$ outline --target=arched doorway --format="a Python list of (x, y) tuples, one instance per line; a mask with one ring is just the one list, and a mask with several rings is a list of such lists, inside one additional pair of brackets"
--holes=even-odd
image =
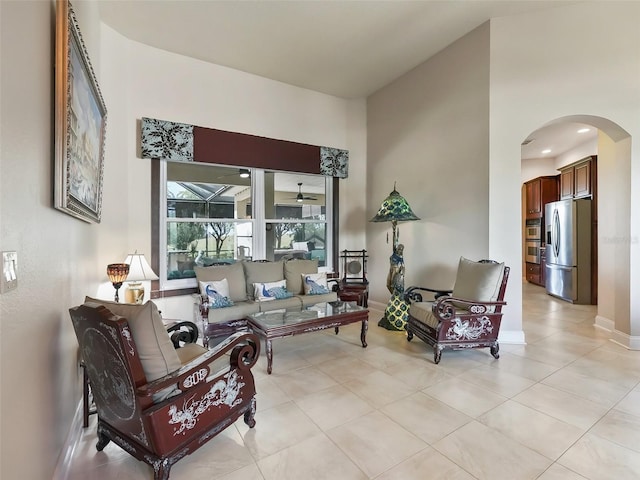
[(605, 118), (586, 115), (573, 115), (552, 120), (531, 133), (523, 142), (523, 150), (531, 147), (533, 139), (556, 138), (558, 132), (570, 126), (577, 131), (582, 126), (594, 129), (593, 135), (581, 143), (577, 135), (571, 147), (564, 151), (548, 152), (547, 157), (541, 152), (548, 147), (540, 140), (535, 148), (539, 148), (542, 166), (524, 166), (525, 160), (521, 159), (521, 167), (525, 178), (525, 169), (551, 175), (564, 165), (588, 155), (597, 155), (597, 221), (594, 225), (598, 260), (597, 265), (597, 314), (593, 324), (609, 331), (612, 339), (628, 347), (631, 339), (630, 290), (630, 248), (633, 241), (630, 234), (631, 196), (631, 140), (629, 134), (617, 124)]

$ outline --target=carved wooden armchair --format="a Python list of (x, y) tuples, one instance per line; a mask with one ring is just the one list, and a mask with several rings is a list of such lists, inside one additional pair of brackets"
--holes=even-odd
[[(88, 302), (70, 310), (83, 361), (90, 381), (98, 414), (98, 441), (96, 447), (100, 452), (111, 440), (136, 458), (152, 466), (155, 480), (168, 480), (172, 465), (201, 446), (243, 415), (246, 424), (253, 428), (256, 407), (254, 378), (250, 370), (259, 356), (259, 341), (255, 335), (247, 332), (234, 333), (210, 351), (193, 343), (187, 348), (175, 349), (153, 302), (142, 305), (104, 305)], [(111, 310), (130, 313), (128, 318), (114, 314)]]
[[(434, 347), (434, 363), (438, 364), (444, 349), (489, 348), (495, 359), (499, 358), (498, 336), (502, 317), (502, 306), (506, 305), (504, 298), (510, 269), (502, 263), (485, 260), (476, 263), (462, 257), (459, 263), (454, 290), (439, 290), (430, 288), (413, 286), (405, 290), (405, 299), (410, 304), (408, 320), (406, 327), (409, 342), (415, 335)], [(434, 301), (423, 301), (422, 292), (429, 292), (434, 297)]]

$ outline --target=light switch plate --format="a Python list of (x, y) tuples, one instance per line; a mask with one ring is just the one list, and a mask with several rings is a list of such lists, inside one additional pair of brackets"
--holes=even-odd
[(2, 252), (2, 261), (3, 263), (2, 276), (0, 280), (0, 293), (5, 293), (16, 288), (17, 288), (18, 282), (17, 252), (13, 251)]

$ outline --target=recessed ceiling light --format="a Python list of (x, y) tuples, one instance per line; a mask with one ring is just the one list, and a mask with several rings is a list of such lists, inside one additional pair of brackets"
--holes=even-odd
[(542, 154), (546, 154), (551, 153), (551, 149), (546, 149), (541, 152)]
[(590, 128), (582, 128), (578, 130), (577, 133), (581, 133), (579, 134), (585, 133), (590, 131)]

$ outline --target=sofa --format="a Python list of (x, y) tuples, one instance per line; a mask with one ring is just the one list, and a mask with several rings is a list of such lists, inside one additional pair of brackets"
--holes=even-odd
[[(207, 325), (206, 331), (214, 330), (222, 336), (245, 324), (244, 320), (249, 314), (286, 308), (300, 308), (312, 304), (337, 300), (337, 285), (332, 285), (332, 279), (327, 280), (325, 274), (318, 272), (318, 260), (293, 259), (285, 261), (240, 261), (233, 264), (194, 268), (200, 291), (196, 296), (200, 320)], [(303, 279), (318, 281), (324, 288), (320, 289), (306, 288)], [(215, 296), (207, 294), (207, 285), (211, 294), (211, 286), (219, 294), (218, 286), (223, 289), (221, 302), (215, 301)], [(281, 293), (274, 297), (261, 294), (267, 290)]]

